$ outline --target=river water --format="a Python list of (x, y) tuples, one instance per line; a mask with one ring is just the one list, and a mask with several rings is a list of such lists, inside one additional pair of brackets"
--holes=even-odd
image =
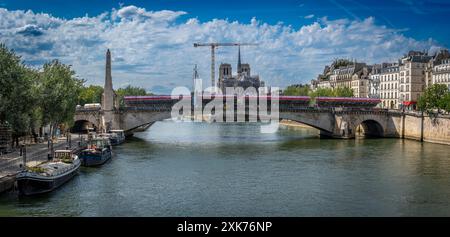
[(158, 122), (145, 132), (137, 134), (122, 145), (114, 148), (114, 158), (100, 168), (82, 168), (79, 175), (64, 186), (50, 194), (37, 197), (18, 197), (16, 193), (8, 193), (0, 196), (0, 216), (450, 216), (450, 146), (395, 139), (362, 139), (350, 140), (318, 139), (316, 130), (303, 128), (281, 127), (276, 133), (264, 134), (260, 133), (260, 124), (218, 124), (164, 121)]

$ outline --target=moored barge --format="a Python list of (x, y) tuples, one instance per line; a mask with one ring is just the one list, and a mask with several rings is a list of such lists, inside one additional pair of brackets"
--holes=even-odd
[(109, 138), (105, 137), (95, 137), (97, 138), (93, 138), (88, 141), (87, 149), (85, 149), (80, 152), (79, 156), (81, 160), (81, 164), (88, 167), (91, 166), (98, 166), (103, 164), (107, 161), (112, 157), (112, 151), (111, 144)]
[(34, 167), (28, 167), (23, 171), (17, 174), (16, 178), (18, 190), (20, 195), (33, 195), (47, 193), (56, 189), (74, 177), (78, 172), (81, 163), (78, 157), (69, 150), (58, 150), (54, 152), (53, 159), (49, 161)]

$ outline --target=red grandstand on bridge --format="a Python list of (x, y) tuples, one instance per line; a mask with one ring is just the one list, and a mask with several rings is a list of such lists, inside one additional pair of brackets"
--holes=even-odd
[[(245, 96), (246, 99), (255, 98), (271, 100), (273, 98), (278, 98), (281, 104), (289, 103), (290, 102), (294, 103), (303, 102), (304, 106), (317, 107), (374, 107), (382, 101), (380, 99), (372, 98), (363, 98), (341, 97), (320, 97), (312, 98), (308, 96), (279, 96), (275, 97), (270, 95), (266, 96), (250, 96)], [(191, 98), (190, 95), (177, 96), (165, 95), (156, 95), (154, 96), (125, 96), (124, 99), (126, 106), (136, 106), (140, 104), (147, 104), (158, 101), (169, 101), (178, 100), (182, 98)], [(213, 96), (203, 97), (207, 100), (221, 98), (225, 99), (232, 97), (238, 97), (233, 95), (211, 95)]]

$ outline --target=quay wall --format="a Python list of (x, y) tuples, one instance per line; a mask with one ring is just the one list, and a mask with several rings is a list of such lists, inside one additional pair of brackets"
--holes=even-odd
[(429, 116), (425, 116), (423, 122), (423, 141), (428, 142), (444, 144), (450, 145), (450, 116), (446, 117), (442, 117), (434, 118)]
[[(401, 138), (427, 142), (441, 144), (450, 145), (450, 116), (448, 115), (431, 116), (426, 114), (423, 115), (417, 112), (407, 112), (403, 113), (400, 111), (390, 111), (385, 121), (380, 121), (384, 129), (384, 133), (385, 137)], [(297, 122), (291, 121), (282, 121), (282, 124), (286, 126), (296, 126)]]
[(446, 115), (432, 116), (426, 114), (422, 115), (421, 113), (406, 113), (399, 116), (392, 116), (392, 126), (398, 133), (400, 138), (410, 139), (420, 141), (442, 144), (450, 145), (450, 116)]
[(8, 175), (0, 177), (0, 194), (6, 191), (13, 189), (15, 181), (15, 174), (13, 175)]

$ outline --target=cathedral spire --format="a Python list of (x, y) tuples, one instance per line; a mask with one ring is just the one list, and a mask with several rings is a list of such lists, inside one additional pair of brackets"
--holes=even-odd
[(240, 50), (240, 46), (238, 46), (238, 58), (237, 71), (239, 75), (242, 71), (241, 58)]
[(194, 91), (196, 86), (196, 80), (200, 79), (199, 78), (198, 70), (197, 65), (196, 63), (195, 66), (193, 70), (193, 78), (192, 91)]
[(199, 77), (198, 71), (197, 64), (195, 64), (193, 76), (194, 79), (198, 79)]

